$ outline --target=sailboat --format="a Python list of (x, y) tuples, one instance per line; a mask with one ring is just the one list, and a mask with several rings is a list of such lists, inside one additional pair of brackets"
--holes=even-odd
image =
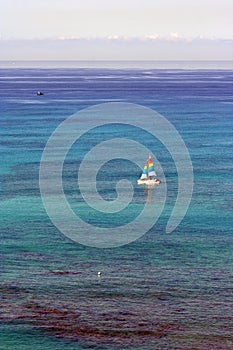
[(156, 178), (156, 173), (154, 167), (153, 161), (151, 155), (149, 155), (147, 160), (144, 166), (140, 179), (137, 180), (138, 185), (142, 185), (153, 186), (160, 184), (161, 182), (160, 180)]

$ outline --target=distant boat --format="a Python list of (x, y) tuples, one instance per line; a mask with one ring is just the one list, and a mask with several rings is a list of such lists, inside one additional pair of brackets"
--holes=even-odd
[(41, 91), (37, 91), (37, 95), (40, 96), (45, 94)]
[(156, 178), (156, 173), (154, 167), (154, 166), (151, 155), (149, 155), (147, 160), (144, 166), (143, 171), (141, 175), (140, 179), (137, 180), (138, 185), (142, 185), (153, 186), (160, 184), (161, 182), (160, 180)]

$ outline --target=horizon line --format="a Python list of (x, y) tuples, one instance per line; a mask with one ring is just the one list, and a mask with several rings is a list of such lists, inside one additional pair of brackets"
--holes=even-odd
[(10, 61), (15, 62), (13, 61), (22, 62), (62, 62), (66, 61), (71, 62), (118, 62), (169, 62), (233, 62), (233, 59), (1, 59), (0, 57), (0, 62), (8, 62)]
[(69, 36), (62, 35), (58, 36), (44, 37), (5, 37), (2, 35), (0, 35), (0, 41), (59, 41), (103, 41), (122, 42), (143, 41), (141, 42), (150, 41), (154, 42), (157, 41), (171, 41), (176, 42), (183, 41), (187, 42), (200, 41), (233, 41), (233, 37), (222, 37), (198, 35), (196, 36), (184, 36), (174, 32), (167, 36), (162, 36), (157, 34), (137, 36), (112, 35), (104, 36), (77, 36), (73, 35)]

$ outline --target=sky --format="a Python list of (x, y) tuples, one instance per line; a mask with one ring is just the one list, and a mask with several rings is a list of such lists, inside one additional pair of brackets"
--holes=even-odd
[(0, 59), (123, 59), (157, 59), (233, 59), (232, 43), (233, 37), (233, 0), (111, 0), (0, 0)]

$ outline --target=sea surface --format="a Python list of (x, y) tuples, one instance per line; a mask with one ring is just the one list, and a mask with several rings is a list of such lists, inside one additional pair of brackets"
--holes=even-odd
[[(229, 63), (205, 63), (205, 68), (196, 62), (153, 64), (145, 63), (119, 64), (110, 62), (65, 64), (27, 63), (15, 64), (5, 62), (0, 69), (0, 193), (1, 276), (0, 350), (82, 350), (87, 349), (102, 350), (233, 350), (233, 129), (232, 98), (233, 84), (233, 71)], [(123, 178), (131, 181), (135, 194), (127, 212), (108, 215), (91, 211), (86, 204), (78, 187), (77, 174), (81, 160), (90, 149), (100, 142), (117, 137), (128, 137), (150, 148), (160, 162), (167, 184), (167, 196), (165, 206), (156, 224), (140, 238), (126, 245), (114, 248), (103, 249), (83, 245), (71, 240), (56, 228), (48, 216), (42, 202), (39, 185), (39, 170), (42, 153), (51, 134), (62, 122), (75, 113), (85, 108), (107, 102), (127, 102), (147, 107), (163, 115), (176, 129), (184, 140), (192, 161), (194, 176), (193, 194), (187, 213), (177, 228), (171, 233), (166, 233), (166, 225), (176, 202), (178, 187), (178, 174), (172, 157), (164, 146), (151, 136), (140, 132), (129, 125), (107, 126), (93, 130), (76, 145), (64, 161), (63, 182), (65, 195), (75, 213), (91, 224), (110, 228), (124, 225), (134, 219), (146, 203), (156, 202), (156, 188), (149, 191), (138, 187), (136, 181), (140, 174), (141, 169), (128, 159), (115, 159), (102, 166), (97, 177), (97, 189), (104, 200), (111, 201), (117, 198), (116, 183)], [(44, 91), (44, 96), (37, 96), (37, 91)]]

